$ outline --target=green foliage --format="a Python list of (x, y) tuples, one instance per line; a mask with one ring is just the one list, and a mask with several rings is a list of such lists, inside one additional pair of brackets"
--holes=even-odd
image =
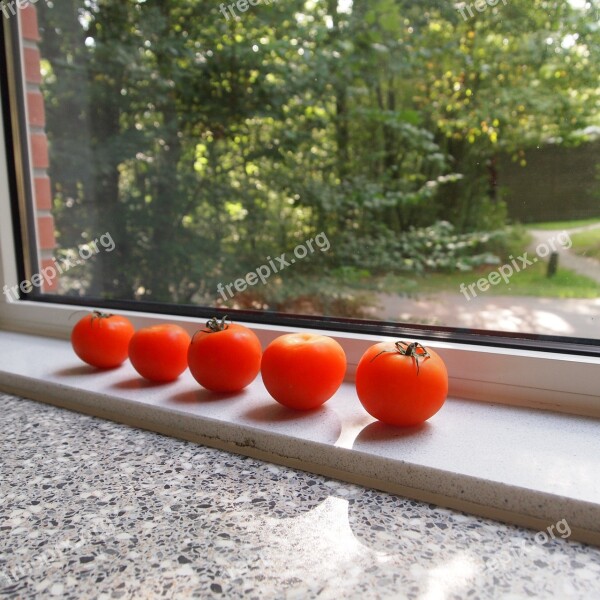
[(338, 274), (331, 276), (324, 274), (317, 276), (312, 275), (300, 277), (287, 273), (270, 281), (268, 285), (254, 288), (250, 291), (246, 291), (225, 302), (219, 301), (218, 306), (239, 309), (266, 310), (294, 314), (341, 316), (351, 318), (366, 318), (370, 316), (368, 308), (373, 305), (373, 294), (365, 290), (357, 289), (357, 285), (347, 285)]
[(484, 249), (487, 243), (504, 238), (504, 232), (457, 234), (453, 225), (443, 220), (431, 226), (422, 228), (412, 228), (405, 232), (396, 235), (379, 223), (379, 231), (369, 239), (359, 238), (351, 232), (341, 235), (341, 243), (337, 250), (338, 255), (344, 263), (360, 269), (367, 269), (374, 274), (412, 272), (422, 273), (426, 271), (468, 271), (479, 265), (499, 263), (498, 258)]
[[(598, 109), (598, 29), (590, 25), (596, 2), (578, 10), (565, 0), (511, 0), (464, 22), (451, 3), (431, 0), (426, 5), (406, 0), (355, 1), (349, 10), (340, 10), (336, 2), (291, 0), (253, 6), (237, 20), (226, 20), (211, 0), (149, 0), (142, 2), (64, 0), (37, 4), (40, 24), (55, 213), (60, 245), (65, 250), (109, 230), (117, 243), (114, 253), (88, 265), (76, 292), (111, 298), (137, 298), (166, 302), (210, 302), (217, 282), (230, 281), (322, 231), (331, 239), (332, 249), (322, 260), (303, 261), (294, 277), (309, 279), (333, 269), (366, 269), (373, 273), (468, 269), (494, 260), (490, 253), (506, 220), (505, 207), (496, 192), (495, 156), (501, 151), (519, 153), (552, 138), (568, 144), (574, 132), (596, 122)], [(288, 281), (289, 291), (269, 292), (268, 306), (284, 306), (277, 294), (303, 294)], [(345, 301), (326, 290), (321, 308)]]
[[(600, 283), (564, 268), (560, 267), (554, 277), (548, 278), (546, 273), (547, 263), (541, 261), (514, 275), (508, 285), (499, 285), (494, 287), (493, 295), (538, 297), (567, 299), (571, 298), (588, 299), (597, 298), (600, 293)], [(388, 275), (372, 279), (370, 285), (379, 291), (397, 295), (413, 296), (444, 293), (459, 295), (459, 288), (462, 283), (468, 284), (477, 282), (479, 278), (487, 278), (498, 267), (492, 268), (483, 266), (470, 273), (453, 272), (443, 273), (428, 273), (408, 276)], [(482, 297), (490, 296), (490, 292), (479, 296)]]

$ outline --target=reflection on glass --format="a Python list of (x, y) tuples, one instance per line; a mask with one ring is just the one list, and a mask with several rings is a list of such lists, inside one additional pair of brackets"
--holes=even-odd
[(109, 232), (116, 245), (112, 253), (99, 253), (61, 276), (58, 291), (63, 294), (401, 321), (424, 324), (597, 338), (600, 280), (600, 204), (598, 195), (600, 38), (596, 2), (513, 0), (470, 12), (449, 2), (395, 0), (327, 2), (321, 0), (256, 3), (234, 17), (211, 1), (170, 0), (139, 2), (71, 0), (37, 5), (53, 206), (60, 257)]

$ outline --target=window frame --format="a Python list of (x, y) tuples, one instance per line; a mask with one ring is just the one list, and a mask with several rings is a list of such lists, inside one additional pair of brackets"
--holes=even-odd
[[(371, 344), (392, 338), (417, 340), (437, 350), (447, 363), (450, 377), (450, 394), (458, 397), (600, 417), (600, 341), (591, 339), (575, 343), (572, 339), (547, 336), (495, 333), (386, 323), (304, 317), (296, 315), (274, 315), (250, 311), (238, 311), (232, 316), (236, 321), (245, 323), (255, 330), (264, 346), (277, 336), (291, 331), (310, 330), (332, 336), (342, 344), (348, 356), (347, 380), (352, 381), (360, 356)], [(17, 34), (21, 19), (16, 18), (0, 24), (0, 63), (6, 63), (5, 76), (0, 76), (0, 235), (0, 287), (15, 285), (37, 272), (36, 246), (30, 233), (36, 229), (32, 213), (33, 200), (31, 163), (26, 123), (22, 112), (24, 84), (21, 77), (22, 47)], [(137, 328), (167, 320), (180, 323), (192, 333), (211, 315), (224, 313), (207, 307), (173, 306), (129, 301), (123, 302), (68, 298), (46, 294), (13, 302), (0, 295), (0, 329), (67, 339), (73, 324), (72, 315), (79, 309), (90, 307), (116, 310), (129, 316)], [(11, 76), (15, 81), (8, 85)]]

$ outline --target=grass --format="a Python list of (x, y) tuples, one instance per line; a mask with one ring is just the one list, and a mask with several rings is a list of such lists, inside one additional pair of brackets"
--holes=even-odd
[[(597, 298), (600, 294), (600, 283), (566, 269), (560, 267), (554, 277), (550, 278), (546, 277), (546, 264), (539, 262), (511, 276), (508, 284), (501, 283), (491, 287), (485, 294), (503, 296), (507, 295), (554, 298), (577, 298), (590, 299)], [(479, 272), (453, 274), (447, 279), (439, 274), (434, 275), (430, 284), (432, 290), (459, 290), (460, 283), (467, 285), (477, 282), (481, 277), (485, 278), (496, 269)], [(428, 283), (424, 282), (423, 288), (428, 287)], [(477, 294), (482, 293), (476, 288)], [(452, 283), (455, 287), (449, 287)]]
[(579, 255), (593, 258), (600, 259), (600, 228), (582, 232), (570, 236), (573, 243), (572, 251)]
[[(491, 273), (498, 272), (498, 266), (483, 266), (472, 271), (446, 273), (436, 272), (423, 275), (407, 274), (372, 275), (365, 271), (352, 269), (320, 278), (314, 282), (317, 287), (325, 285), (339, 291), (352, 295), (357, 293), (369, 295), (380, 292), (411, 297), (443, 293), (461, 295), (460, 286), (475, 284), (482, 278), (488, 278)], [(514, 296), (569, 299), (594, 299), (600, 296), (600, 283), (559, 266), (557, 273), (551, 278), (547, 278), (547, 261), (541, 260), (518, 272), (514, 271), (507, 284), (503, 281), (484, 292), (475, 287), (478, 296)], [(533, 239), (524, 227), (513, 227), (510, 232), (506, 245), (499, 253), (502, 264), (510, 265), (509, 255), (521, 256)], [(572, 250), (600, 258), (600, 228), (571, 236), (574, 245)], [(546, 229), (562, 229), (599, 222), (595, 219), (583, 221), (566, 221), (548, 224)], [(306, 279), (302, 285), (307, 285)]]
[[(600, 296), (600, 283), (564, 268), (559, 268), (554, 277), (550, 278), (546, 276), (547, 265), (546, 261), (539, 261), (523, 270), (514, 273), (507, 284), (503, 281), (483, 293), (475, 288), (479, 295), (494, 296), (525, 296), (532, 297), (593, 299)], [(460, 293), (460, 286), (463, 282), (467, 286), (487, 277), (498, 269), (499, 265), (482, 267), (473, 271), (445, 273), (429, 273), (423, 276), (411, 275), (390, 275), (379, 277), (361, 278), (348, 286), (348, 281), (340, 282), (342, 286), (352, 287), (366, 291), (379, 291), (414, 296), (444, 292), (449, 293)], [(500, 257), (503, 264), (510, 264), (509, 255), (520, 256), (531, 241), (531, 237), (522, 227), (512, 229), (508, 241), (505, 257)], [(595, 250), (600, 258), (600, 229), (571, 236), (574, 240), (578, 235), (591, 234), (586, 240), (593, 240)], [(597, 220), (556, 223), (560, 230), (573, 223), (594, 224)]]
[(536, 223), (528, 224), (525, 226), (530, 229), (547, 230), (562, 230), (575, 228), (600, 223), (600, 217), (581, 220), (561, 221)]
[[(483, 293), (476, 288), (477, 295), (496, 296), (526, 296), (533, 297), (594, 299), (600, 295), (600, 283), (560, 267), (553, 278), (546, 277), (546, 263), (538, 262), (519, 272), (514, 273), (507, 284), (502, 281)], [(422, 276), (405, 276), (391, 275), (369, 279), (361, 283), (360, 288), (364, 291), (368, 290), (412, 296), (440, 293), (460, 293), (460, 286), (463, 282), (466, 286), (488, 276), (498, 268), (488, 267), (468, 272), (444, 273), (433, 273)]]

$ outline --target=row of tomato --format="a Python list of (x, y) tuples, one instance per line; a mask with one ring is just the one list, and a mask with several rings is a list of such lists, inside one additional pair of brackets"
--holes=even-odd
[[(272, 397), (281, 404), (295, 410), (311, 410), (320, 406), (333, 396), (340, 386), (346, 373), (347, 361), (343, 348), (331, 337), (310, 333), (295, 333), (283, 335), (271, 342), (263, 352), (259, 339), (250, 328), (215, 317), (191, 337), (182, 327), (174, 324), (163, 324), (135, 330), (130, 321), (122, 316), (93, 312), (80, 320), (72, 330), (71, 341), (75, 352), (84, 362), (101, 369), (115, 368), (128, 359), (142, 377), (155, 382), (170, 382), (178, 378), (187, 367), (200, 386), (217, 393), (238, 392), (250, 384), (261, 372), (264, 385)], [(447, 369), (439, 355), (415, 342), (381, 342), (369, 348), (359, 362), (356, 374), (356, 389), (360, 402), (371, 415), (387, 424), (403, 427), (420, 424), (435, 414), (445, 402), (448, 389)]]

